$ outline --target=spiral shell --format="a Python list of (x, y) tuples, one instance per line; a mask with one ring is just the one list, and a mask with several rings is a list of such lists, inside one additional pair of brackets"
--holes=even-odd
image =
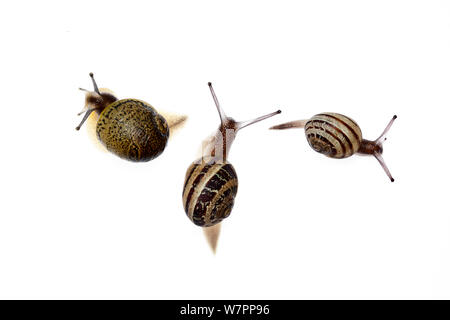
[(312, 118), (305, 123), (305, 134), (309, 144), (314, 150), (327, 156), (333, 158), (346, 158), (357, 152), (360, 147), (362, 140), (362, 133), (355, 121), (348, 117), (337, 113), (322, 113), (312, 117)]
[(187, 171), (183, 191), (183, 204), (186, 214), (193, 223), (199, 226), (208, 227), (217, 224), (230, 215), (234, 202), (238, 187), (238, 179), (234, 168), (230, 163), (226, 162), (217, 163), (212, 161), (207, 162), (199, 160), (191, 164)]
[(154, 159), (162, 153), (167, 143), (169, 135), (169, 128), (165, 119), (149, 104), (136, 99), (122, 99), (114, 102), (106, 107), (102, 112), (99, 117), (96, 128), (97, 136), (107, 149), (122, 158), (133, 161), (148, 161)]

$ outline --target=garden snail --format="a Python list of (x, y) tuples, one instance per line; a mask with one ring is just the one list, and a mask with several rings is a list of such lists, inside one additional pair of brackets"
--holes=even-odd
[[(151, 160), (159, 156), (165, 149), (169, 136), (169, 125), (165, 118), (160, 114), (149, 104), (143, 101), (135, 99), (123, 99), (119, 100), (105, 89), (100, 91), (94, 78), (93, 73), (89, 73), (93, 83), (94, 91), (90, 91), (80, 88), (80, 90), (86, 91), (86, 102), (85, 107), (78, 115), (85, 114), (81, 122), (76, 128), (78, 131), (93, 112), (97, 114), (98, 118), (96, 125), (96, 135), (99, 140), (108, 150), (122, 158), (130, 161), (143, 162)], [(183, 117), (178, 122), (182, 122), (187, 118)]]
[(367, 155), (373, 155), (379, 162), (389, 178), (393, 182), (394, 180), (387, 167), (382, 157), (383, 148), (382, 144), (386, 139), (386, 135), (397, 116), (395, 114), (385, 129), (379, 137), (373, 141), (363, 139), (360, 128), (355, 121), (348, 117), (337, 113), (322, 113), (314, 116), (308, 120), (301, 120), (289, 122), (274, 126), (269, 129), (304, 128), (306, 137), (310, 146), (316, 151), (332, 158), (346, 158), (356, 153)]
[(227, 161), (228, 153), (238, 131), (243, 128), (260, 121), (281, 113), (281, 110), (244, 122), (237, 122), (232, 118), (227, 116), (219, 104), (211, 83), (208, 84), (220, 117), (221, 124), (213, 137), (204, 146), (201, 158), (190, 165), (186, 173), (183, 191), (183, 206), (188, 217), (195, 225), (203, 227), (210, 227), (216, 225), (229, 216), (234, 204), (234, 199), (237, 193), (238, 185), (238, 180), (234, 167)]

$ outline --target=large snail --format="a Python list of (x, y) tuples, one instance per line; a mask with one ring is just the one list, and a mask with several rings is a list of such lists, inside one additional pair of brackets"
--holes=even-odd
[[(124, 159), (139, 162), (143, 162), (151, 160), (159, 156), (165, 149), (169, 136), (169, 127), (171, 127), (163, 116), (156, 111), (151, 105), (143, 101), (136, 99), (123, 99), (119, 100), (105, 89), (99, 89), (92, 73), (89, 73), (93, 83), (94, 91), (89, 91), (85, 89), (80, 89), (86, 92), (85, 107), (78, 115), (85, 114), (81, 122), (75, 129), (79, 130), (85, 121), (89, 118), (92, 113), (96, 113), (97, 117), (96, 126), (96, 135), (100, 142), (111, 152)], [(184, 122), (187, 117), (180, 117), (177, 123)]]
[[(229, 216), (234, 204), (234, 199), (237, 193), (238, 183), (236, 172), (231, 163), (227, 160), (231, 145), (235, 138), (238, 131), (243, 128), (260, 121), (281, 113), (281, 110), (248, 121), (238, 122), (232, 118), (227, 116), (219, 104), (211, 83), (208, 84), (213, 98), (219, 114), (221, 123), (217, 131), (213, 137), (207, 141), (203, 148), (202, 157), (198, 160), (192, 163), (187, 170), (183, 190), (183, 204), (186, 214), (191, 221), (198, 226), (207, 227), (218, 225), (221, 221)], [(211, 246), (215, 249), (215, 245), (210, 242)]]
[(314, 116), (308, 120), (300, 120), (285, 123), (271, 127), (270, 129), (304, 128), (306, 137), (310, 146), (316, 151), (332, 158), (346, 158), (356, 153), (368, 155), (373, 155), (379, 162), (389, 178), (393, 182), (394, 180), (385, 163), (382, 156), (383, 148), (382, 144), (386, 139), (386, 135), (397, 116), (395, 114), (385, 129), (379, 137), (373, 141), (363, 139), (360, 128), (355, 121), (348, 117), (337, 113), (322, 113)]

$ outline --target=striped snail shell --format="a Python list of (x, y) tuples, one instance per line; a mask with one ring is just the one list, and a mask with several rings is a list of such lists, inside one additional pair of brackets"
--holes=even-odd
[(132, 161), (149, 161), (159, 156), (165, 149), (169, 136), (169, 126), (165, 119), (149, 104), (140, 100), (134, 99), (123, 99), (119, 100), (110, 93), (104, 92), (100, 92), (94, 78), (92, 73), (90, 74), (94, 87), (94, 92), (86, 91), (86, 108), (79, 114), (86, 113), (80, 124), (76, 129), (78, 130), (94, 110), (98, 115), (98, 119), (96, 125), (96, 134), (100, 142), (111, 152), (124, 159)]
[(305, 135), (310, 146), (316, 151), (332, 158), (346, 158), (358, 151), (362, 142), (362, 133), (355, 121), (348, 117), (337, 113), (322, 113), (314, 116), (305, 123)]
[(229, 216), (233, 207), (238, 188), (238, 179), (234, 168), (231, 163), (226, 162), (218, 163), (213, 160), (208, 162), (202, 161), (197, 161), (191, 164), (187, 171), (183, 191), (183, 205), (186, 213), (190, 220), (198, 226), (204, 227), (208, 227), (218, 223)]
[(227, 160), (230, 148), (239, 130), (252, 124), (268, 118), (280, 113), (280, 110), (248, 121), (238, 122), (231, 117), (227, 117), (224, 111), (220, 106), (211, 83), (208, 83), (209, 87), (217, 108), (220, 117), (221, 123), (214, 136), (204, 146), (202, 157), (190, 165), (186, 173), (183, 191), (183, 205), (187, 216), (195, 225), (203, 227), (208, 227), (216, 225), (229, 216), (233, 207), (238, 188), (238, 181), (236, 172), (233, 166)]
[(367, 155), (373, 155), (378, 161), (391, 181), (393, 182), (394, 180), (387, 167), (382, 156), (383, 148), (382, 144), (386, 139), (386, 135), (397, 116), (395, 114), (385, 129), (379, 137), (373, 141), (363, 139), (361, 129), (354, 120), (344, 115), (337, 113), (320, 113), (307, 120), (298, 120), (285, 123), (271, 127), (270, 129), (304, 128), (306, 137), (309, 144), (314, 150), (329, 157), (339, 159), (348, 157), (356, 153)]

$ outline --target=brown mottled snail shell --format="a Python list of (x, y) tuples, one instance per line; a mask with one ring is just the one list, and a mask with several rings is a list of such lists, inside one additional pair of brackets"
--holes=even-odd
[(134, 99), (123, 99), (118, 100), (106, 107), (100, 115), (97, 123), (96, 130), (97, 136), (107, 149), (122, 158), (133, 161), (148, 161), (153, 159), (160, 155), (165, 149), (169, 136), (169, 128), (165, 119), (150, 105), (142, 101)]
[(187, 170), (183, 192), (183, 205), (186, 213), (190, 220), (198, 226), (208, 227), (218, 223), (229, 216), (233, 207), (238, 188), (238, 179), (234, 168), (231, 163), (226, 162), (222, 163), (210, 162), (205, 162), (200, 160), (191, 164)]
[(386, 135), (397, 116), (395, 114), (385, 129), (379, 137), (374, 141), (363, 139), (361, 130), (354, 120), (344, 115), (337, 113), (320, 113), (307, 120), (298, 120), (285, 123), (271, 127), (273, 129), (304, 128), (306, 137), (309, 144), (314, 150), (329, 157), (338, 159), (345, 158), (357, 153), (367, 155), (373, 155), (378, 161), (391, 181), (393, 182), (394, 180), (387, 167), (382, 157), (383, 149), (382, 143), (386, 140)]
[(92, 72), (90, 75), (92, 79), (94, 87), (94, 91), (86, 93), (86, 107), (80, 114), (85, 112), (84, 118), (76, 129), (79, 130), (81, 126), (91, 113), (95, 111), (99, 116), (96, 125), (96, 134), (101, 143), (111, 152), (124, 159), (139, 162), (143, 162), (151, 160), (159, 156), (165, 149), (169, 136), (169, 127), (167, 121), (149, 104), (140, 100), (134, 99), (123, 99), (119, 100), (110, 93), (104, 92), (100, 92), (95, 81)]

